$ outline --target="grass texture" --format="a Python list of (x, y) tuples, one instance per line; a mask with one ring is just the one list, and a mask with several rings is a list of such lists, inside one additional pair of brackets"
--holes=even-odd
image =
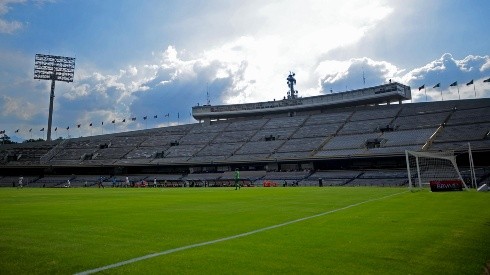
[(490, 259), (490, 221), (489, 194), (472, 191), (462, 192), (434, 193), (424, 190), (413, 192), (397, 188), (244, 188), (236, 191), (232, 188), (179, 188), (175, 189), (153, 188), (106, 188), (24, 189), (0, 188), (0, 274), (73, 274), (116, 263), (150, 254), (224, 238), (332, 211), (330, 213), (241, 237), (163, 255), (102, 271), (103, 274), (381, 274), (481, 274), (485, 265)]

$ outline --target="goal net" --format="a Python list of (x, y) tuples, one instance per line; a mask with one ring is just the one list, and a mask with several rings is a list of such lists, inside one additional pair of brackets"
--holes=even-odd
[(427, 186), (432, 182), (437, 182), (460, 181), (464, 188), (468, 189), (462, 178), (456, 162), (456, 158), (453, 151), (439, 152), (419, 152), (406, 150), (406, 161), (409, 185), (409, 188)]

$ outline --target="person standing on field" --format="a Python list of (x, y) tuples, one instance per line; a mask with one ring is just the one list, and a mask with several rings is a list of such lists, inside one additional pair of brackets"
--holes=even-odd
[(239, 187), (241, 187), (239, 183), (240, 177), (239, 169), (237, 168), (236, 168), (234, 173), (235, 189), (236, 190), (241, 188)]

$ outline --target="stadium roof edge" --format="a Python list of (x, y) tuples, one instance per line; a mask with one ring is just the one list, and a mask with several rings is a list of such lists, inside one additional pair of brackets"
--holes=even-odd
[(267, 114), (278, 113), (287, 113), (291, 112), (313, 110), (325, 108), (333, 108), (348, 107), (372, 104), (382, 104), (394, 102), (398, 102), (411, 99), (411, 91), (410, 87), (396, 82), (392, 82), (382, 85), (343, 92), (302, 98), (286, 99), (275, 101), (225, 105), (214, 105), (194, 106), (192, 109), (192, 115), (197, 120), (223, 119), (241, 117), (250, 117)]

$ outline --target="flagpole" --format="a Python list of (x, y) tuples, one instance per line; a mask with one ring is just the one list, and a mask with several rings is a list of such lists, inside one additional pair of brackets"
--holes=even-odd
[(475, 98), (477, 98), (476, 90), (475, 85), (475, 83), (473, 83), (474, 88)]
[(453, 83), (449, 85), (449, 90), (451, 86), (452, 87), (456, 86), (457, 88), (458, 96), (459, 100), (461, 99), (460, 96), (459, 86), (457, 81), (453, 82)]
[(428, 100), (425, 86), (424, 84), (424, 90), (426, 101), (427, 103)]
[(442, 88), (439, 86), (440, 91), (441, 95), (442, 102), (443, 101), (444, 101), (443, 97)]

